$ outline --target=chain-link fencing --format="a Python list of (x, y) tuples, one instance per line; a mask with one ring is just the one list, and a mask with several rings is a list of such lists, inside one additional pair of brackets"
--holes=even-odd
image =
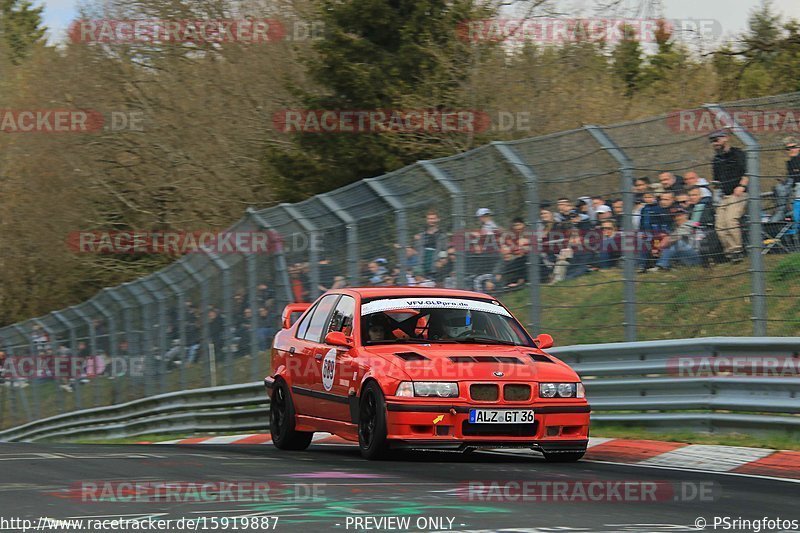
[[(491, 144), (453, 157), (426, 161), (293, 204), (249, 211), (227, 234), (262, 234), (269, 244), (261, 253), (222, 253), (217, 249), (202, 249), (143, 279), (104, 290), (85, 303), (0, 329), (0, 352), (3, 358), (0, 392), (0, 428), (67, 411), (114, 404), (158, 393), (258, 380), (267, 372), (271, 340), (280, 327), (282, 308), (292, 301), (311, 301), (330, 288), (392, 285), (473, 289), (492, 294), (511, 308), (533, 333), (550, 332), (559, 345), (710, 336), (800, 336), (800, 187), (791, 187), (786, 160), (800, 155), (785, 149), (792, 144), (790, 117), (799, 116), (800, 93), (715, 105), (607, 127), (593, 126), (536, 138)], [(728, 125), (729, 134), (710, 143), (709, 132)], [(754, 128), (753, 116), (770, 117), (769, 124)], [(737, 175), (737, 161), (745, 167)]]

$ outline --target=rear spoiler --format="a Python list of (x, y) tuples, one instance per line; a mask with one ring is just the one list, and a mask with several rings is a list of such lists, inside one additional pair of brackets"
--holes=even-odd
[(291, 318), (294, 313), (303, 313), (313, 304), (309, 303), (293, 303), (287, 305), (284, 309), (282, 315), (282, 327), (285, 329), (289, 329), (292, 325), (292, 320)]

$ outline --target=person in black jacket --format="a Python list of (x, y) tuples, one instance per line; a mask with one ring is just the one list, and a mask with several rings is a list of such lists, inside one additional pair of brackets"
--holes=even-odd
[(747, 204), (749, 179), (746, 175), (746, 155), (742, 150), (731, 146), (727, 130), (718, 130), (709, 135), (709, 139), (715, 151), (715, 155), (712, 162), (714, 180), (718, 182), (722, 192), (722, 199), (716, 213), (716, 230), (724, 251), (729, 260), (736, 262), (743, 261), (742, 235), (739, 225), (739, 219), (744, 215)]

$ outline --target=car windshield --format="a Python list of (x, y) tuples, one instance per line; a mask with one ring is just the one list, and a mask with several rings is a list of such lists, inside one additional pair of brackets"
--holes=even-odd
[(534, 346), (522, 327), (505, 308), (495, 301), (448, 298), (421, 298), (411, 297), (373, 300), (362, 305), (361, 321), (362, 341), (364, 345), (415, 343), (465, 343)]

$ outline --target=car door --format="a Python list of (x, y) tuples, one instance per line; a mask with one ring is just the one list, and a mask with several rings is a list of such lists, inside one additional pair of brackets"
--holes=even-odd
[(288, 362), (289, 370), (292, 380), (292, 394), (297, 412), (304, 415), (317, 416), (315, 413), (319, 412), (316, 405), (319, 400), (313, 396), (313, 385), (321, 380), (321, 366), (314, 357), (322, 350), (321, 339), (322, 333), (329, 323), (330, 316), (339, 298), (339, 294), (331, 294), (322, 297), (298, 326), (296, 337), (294, 341), (295, 352), (291, 355)]
[(331, 331), (339, 331), (351, 338), (353, 334), (354, 318), (356, 304), (355, 299), (347, 295), (342, 295), (337, 303), (322, 337), (322, 342), (319, 350), (314, 356), (316, 361), (320, 366), (320, 380), (313, 384), (312, 388), (317, 393), (320, 400), (316, 406), (319, 410), (317, 416), (329, 419), (349, 422), (351, 419), (348, 400), (349, 389), (354, 385), (354, 378), (353, 373), (358, 370), (355, 365), (353, 350), (346, 347), (329, 345), (324, 343), (325, 336)]

